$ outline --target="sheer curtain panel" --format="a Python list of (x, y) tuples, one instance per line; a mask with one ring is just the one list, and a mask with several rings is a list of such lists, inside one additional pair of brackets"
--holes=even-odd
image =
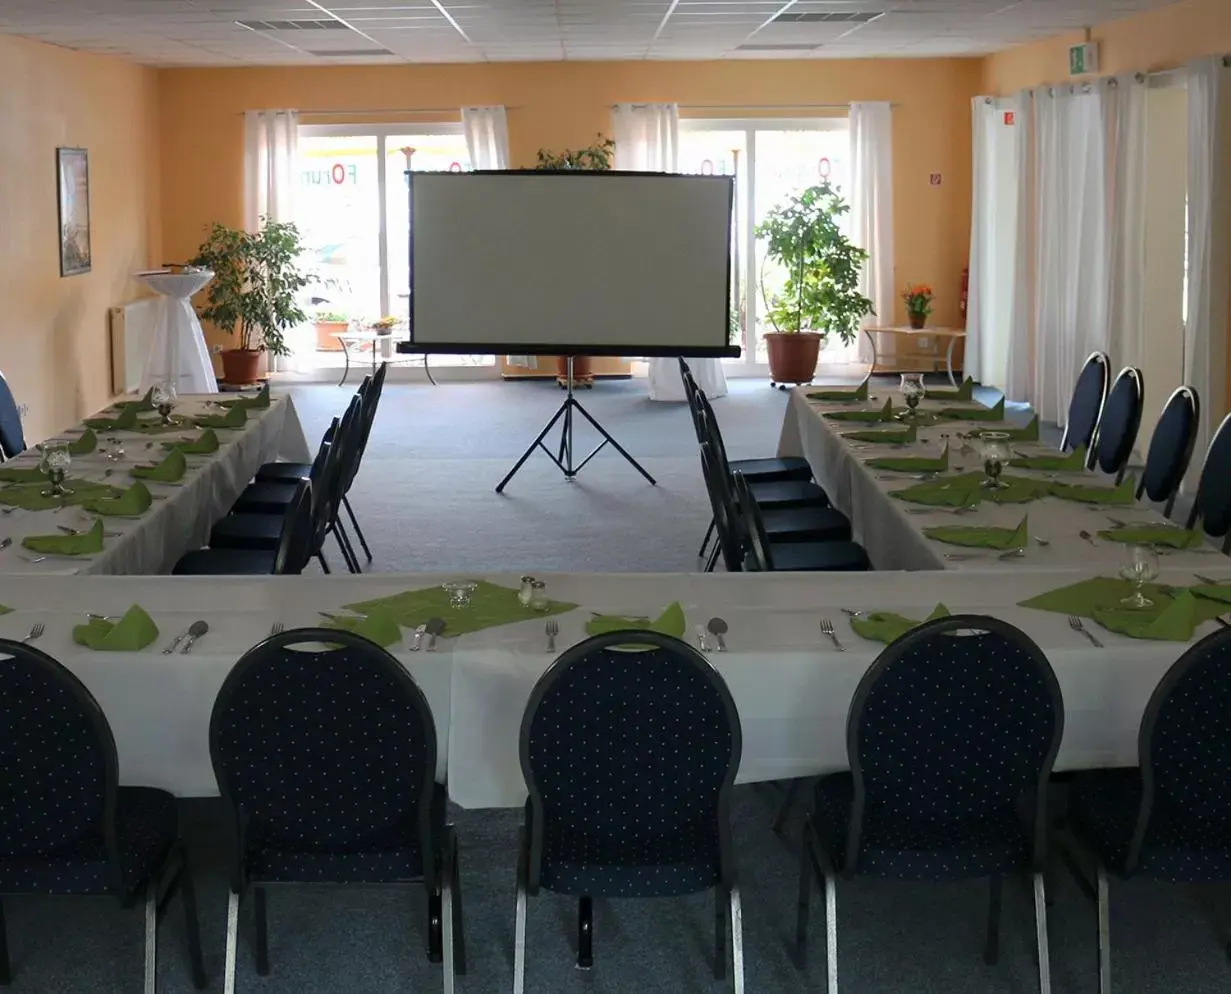
[(1147, 78), (1141, 74), (1127, 74), (1103, 81), (1107, 133), (1112, 147), (1109, 241), (1109, 292), (1108, 296), (1109, 354), (1113, 371), (1128, 365), (1143, 366), (1146, 356), (1145, 344), (1144, 297), (1146, 282), (1146, 181), (1147, 169), (1146, 112)]
[(1035, 103), (1033, 91), (1027, 89), (1020, 92), (1014, 100), (1016, 138), (1014, 150), (1014, 169), (1016, 196), (1016, 225), (1006, 378), (1004, 391), (1009, 400), (1022, 401), (1031, 395), (1033, 386), (1034, 340), (1032, 282), (1034, 278), (1035, 213), (1035, 159), (1033, 154)]
[[(864, 325), (893, 324), (896, 304), (896, 293), (894, 268), (892, 115), (889, 102), (851, 103), (850, 114), (850, 145), (851, 153), (850, 228), (852, 240), (871, 254), (861, 279), (863, 293), (872, 300), (875, 314), (864, 319)], [(861, 336), (846, 353), (847, 361), (870, 360), (870, 350)]]
[(509, 148), (506, 112), (504, 106), (480, 106), (476, 107), (462, 107), (461, 112), (463, 128), (472, 168), (478, 170), (507, 169), (509, 162)]

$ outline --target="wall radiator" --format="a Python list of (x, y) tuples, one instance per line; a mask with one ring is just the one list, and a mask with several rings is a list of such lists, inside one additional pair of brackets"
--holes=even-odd
[(151, 347), (159, 311), (159, 297), (148, 297), (110, 308), (109, 317), (113, 395), (136, 392), (139, 388), (147, 356)]

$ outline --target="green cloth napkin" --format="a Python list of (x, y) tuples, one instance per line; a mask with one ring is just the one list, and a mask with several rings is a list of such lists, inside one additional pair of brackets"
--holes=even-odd
[(683, 638), (686, 630), (686, 618), (679, 601), (671, 603), (654, 621), (644, 617), (627, 617), (611, 615), (597, 615), (587, 622), (585, 629), (588, 635), (595, 636), (626, 630), (646, 630), (677, 638)]
[(100, 417), (85, 419), (84, 424), (90, 428), (103, 431), (131, 429), (136, 423), (138, 411), (137, 406), (126, 406), (120, 411), (119, 415), (113, 418), (107, 417)]
[(1028, 519), (1024, 517), (1016, 529), (998, 527), (960, 526), (948, 526), (930, 527), (923, 530), (930, 539), (954, 545), (1005, 550), (1026, 548), (1029, 543)]
[(122, 491), (108, 485), (86, 480), (67, 479), (64, 486), (73, 492), (65, 497), (44, 496), (42, 491), (46, 485), (45, 481), (39, 484), (7, 487), (0, 489), (0, 504), (36, 511), (57, 509), (68, 506), (82, 505), (96, 499), (120, 496)]
[(270, 407), (271, 400), (269, 384), (265, 384), (256, 396), (251, 398), (242, 397), (216, 402), (218, 406), (227, 408), (266, 409)]
[(150, 435), (165, 434), (182, 431), (192, 426), (192, 419), (177, 419), (169, 424), (165, 424), (159, 419), (138, 419), (128, 430), (139, 433)]
[(1130, 544), (1152, 546), (1163, 546), (1174, 549), (1192, 549), (1200, 547), (1205, 541), (1204, 535), (1201, 529), (1190, 530), (1174, 526), (1164, 525), (1134, 525), (1101, 531), (1097, 534), (1106, 540)]
[(945, 388), (934, 389), (929, 387), (925, 388), (926, 395), (929, 399), (963, 401), (967, 402), (973, 400), (973, 391), (976, 384), (972, 377), (967, 377), (957, 389)]
[(1040, 437), (1039, 428), (1039, 419), (1036, 414), (1027, 426), (1021, 428), (1001, 427), (993, 429), (975, 429), (966, 437), (975, 438), (980, 438), (989, 431), (1006, 434), (1009, 440), (1015, 442), (1038, 442)]
[(1026, 503), (1047, 496), (1050, 482), (1027, 477), (1003, 476), (999, 479), (1007, 486), (996, 491), (982, 487), (984, 476), (980, 471), (955, 476), (921, 483), (905, 489), (891, 492), (891, 496), (909, 502), (931, 506), (954, 507), (970, 507), (986, 501), (998, 504)]
[(1079, 472), (1085, 469), (1088, 454), (1085, 446), (1079, 446), (1069, 454), (1017, 457), (1010, 460), (1011, 467), (1042, 471)]
[[(1121, 602), (1133, 594), (1136, 586), (1127, 580), (1108, 577), (1095, 577), (1052, 590), (1021, 602), (1019, 606), (1066, 615), (1075, 615), (1097, 621), (1096, 611), (1115, 613), (1125, 611), (1138, 616), (1147, 615), (1151, 618), (1161, 613), (1182, 594), (1191, 592), (1186, 588), (1178, 588), (1160, 584), (1146, 584), (1142, 589), (1144, 596), (1154, 602), (1155, 606), (1147, 611), (1133, 611), (1124, 607)], [(1218, 617), (1226, 611), (1225, 605), (1216, 600), (1197, 597), (1193, 606), (1195, 625)]]
[(224, 415), (206, 415), (195, 417), (194, 422), (198, 428), (205, 428), (237, 429), (245, 426), (247, 419), (247, 408), (242, 406), (232, 406)]
[(150, 387), (141, 399), (128, 401), (119, 401), (112, 405), (113, 409), (121, 412), (130, 409), (130, 408), (138, 412), (145, 412), (152, 411), (156, 408), (152, 398), (154, 388)]
[(39, 553), (74, 556), (79, 555), (91, 555), (102, 551), (104, 532), (102, 519), (96, 519), (92, 528), (85, 532), (77, 535), (62, 534), (30, 536), (23, 538), (22, 546), (32, 551)]
[(150, 616), (140, 606), (133, 604), (117, 622), (92, 617), (86, 624), (75, 626), (72, 631), (73, 642), (96, 651), (136, 652), (144, 649), (157, 639), (159, 630)]
[(866, 378), (855, 390), (843, 389), (822, 389), (808, 393), (807, 398), (812, 401), (825, 402), (867, 402), (869, 394), (868, 380)]
[(49, 477), (43, 470), (36, 466), (27, 468), (13, 467), (6, 467), (0, 468), (0, 481), (11, 483), (32, 483), (47, 484)]
[(1130, 475), (1120, 485), (1114, 488), (1075, 484), (1051, 483), (1049, 490), (1051, 495), (1061, 499), (1087, 503), (1125, 506), (1133, 504), (1135, 500), (1136, 481)]
[(384, 613), (403, 627), (414, 628), (437, 616), (446, 622), (445, 637), (451, 637), (503, 625), (561, 614), (576, 609), (576, 604), (550, 601), (546, 611), (537, 611), (520, 604), (517, 590), (478, 580), (469, 607), (457, 608), (450, 605), (448, 592), (439, 586), (403, 592), (392, 596), (344, 605), (347, 610), (357, 614)]
[(850, 623), (853, 630), (863, 638), (888, 644), (895, 641), (924, 622), (950, 616), (950, 610), (943, 603), (938, 605), (928, 617), (921, 622), (895, 613), (885, 612), (873, 612), (852, 618)]
[(108, 497), (91, 500), (82, 505), (85, 509), (100, 515), (134, 517), (139, 516), (147, 511), (152, 504), (152, 495), (146, 486), (138, 480), (118, 497)]
[(0, 616), (6, 615), (13, 612), (14, 609), (4, 605), (0, 605)]
[(159, 482), (176, 482), (182, 479), (186, 472), (187, 462), (183, 452), (174, 449), (158, 464), (151, 466), (134, 466), (130, 471), (132, 476)]
[(327, 619), (323, 627), (344, 630), (364, 637), (384, 648), (388, 647), (399, 641), (402, 637), (401, 629), (396, 621), (386, 613), (379, 611), (360, 617), (349, 617), (322, 612)]
[(947, 445), (941, 455), (934, 457), (878, 457), (866, 460), (864, 464), (874, 469), (902, 472), (920, 471), (925, 472), (946, 472), (949, 467), (949, 450)]
[(219, 442), (216, 432), (212, 429), (207, 428), (193, 441), (166, 442), (162, 443), (163, 448), (170, 450), (177, 450), (183, 453), (192, 455), (211, 454), (219, 450)]
[(892, 398), (887, 398), (883, 407), (878, 410), (841, 411), (833, 412), (826, 412), (823, 416), (828, 419), (842, 421), (849, 421), (873, 423), (888, 421), (893, 418)]
[(974, 408), (945, 408), (935, 413), (938, 417), (951, 420), (978, 421), (1001, 421), (1004, 417), (1004, 398), (1002, 397), (995, 407), (989, 408), (982, 407)]
[(88, 429), (74, 441), (71, 442), (66, 446), (70, 456), (84, 456), (94, 452), (97, 446), (97, 436), (93, 430)]
[(1201, 584), (1189, 588), (1195, 596), (1225, 604), (1231, 603), (1231, 585), (1225, 584)]
[(1121, 606), (1106, 608), (1095, 607), (1092, 618), (1105, 629), (1134, 638), (1181, 642), (1190, 642), (1198, 623), (1198, 602), (1189, 590), (1183, 590), (1168, 604), (1137, 610)]
[(915, 424), (911, 424), (907, 430), (903, 431), (890, 429), (848, 432), (843, 434), (843, 438), (855, 441), (877, 444), (892, 444), (897, 445), (914, 443), (917, 439), (917, 428)]

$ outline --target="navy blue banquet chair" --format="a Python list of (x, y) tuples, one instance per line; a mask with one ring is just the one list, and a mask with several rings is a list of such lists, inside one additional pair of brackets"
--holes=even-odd
[(281, 528), (276, 548), (272, 550), (219, 548), (195, 550), (186, 554), (178, 560), (172, 571), (174, 575), (300, 575), (312, 557), (314, 531), (312, 489), (311, 481), (306, 479), (298, 482), (290, 505), (281, 521)]
[[(1070, 402), (1061, 444), (1062, 451), (1072, 451), (1083, 445), (1090, 451), (1101, 418), (1110, 380), (1110, 366), (1107, 354), (1096, 350), (1087, 358), (1079, 374)], [(1093, 465), (1091, 452), (1091, 461), (1086, 465)]]
[(538, 681), (525, 708), (520, 733), (520, 760), (529, 796), (519, 837), (513, 991), (520, 994), (525, 990), (527, 902), (542, 889), (578, 897), (578, 968), (589, 968), (593, 961), (592, 899), (669, 897), (715, 889), (715, 976), (726, 977), (725, 928), (731, 927), (732, 988), (743, 992), (741, 913), (730, 823), (731, 790), (741, 757), (742, 733), (735, 705), (725, 682), (702, 655), (682, 641), (650, 631), (624, 631), (590, 638), (566, 650)]
[(990, 964), (997, 960), (1002, 877), (1026, 873), (1033, 877), (1040, 992), (1050, 992), (1044, 874), (1047, 858), (1046, 788), (1063, 732), (1063, 706), (1059, 686), (1046, 656), (1024, 633), (1003, 621), (981, 616), (953, 616), (920, 625), (884, 649), (859, 683), (847, 714), (847, 746), (850, 771), (821, 778), (815, 789), (814, 813), (805, 819), (800, 868), (797, 932), (799, 964), (804, 962), (811, 872), (824, 881), (829, 994), (837, 991), (836, 877), (858, 875), (914, 880), (990, 879), (989, 916), (984, 959)]
[[(1231, 793), (1226, 775), (1231, 755), (1231, 630), (1221, 629), (1189, 648), (1163, 677), (1148, 702), (1141, 721), (1138, 740), (1138, 768), (1076, 773), (1070, 783), (1066, 823), (1069, 832), (1057, 836), (1066, 862), (1082, 889), (1097, 902), (1100, 994), (1110, 994), (1109, 876), (1189, 884), (1231, 883)], [(1094, 863), (1093, 882), (1079, 861)], [(1075, 840), (1076, 853), (1067, 847)]]
[(1200, 422), (1200, 405), (1198, 393), (1191, 386), (1181, 386), (1173, 392), (1157, 421), (1147, 454), (1146, 463), (1136, 495), (1139, 500), (1144, 496), (1152, 502), (1164, 504), (1164, 514), (1169, 518), (1174, 508), (1175, 499), (1190, 463)]
[(1208, 447), (1200, 476), (1196, 495), (1186, 525), (1190, 530), (1199, 524), (1209, 536), (1223, 539), (1221, 548), (1224, 554), (1231, 550), (1231, 414), (1220, 423)]
[(464, 972), (456, 835), (446, 820), (446, 790), (436, 782), (437, 734), (428, 702), (408, 671), (384, 649), (358, 635), (334, 629), (296, 629), (270, 637), (245, 653), (228, 675), (214, 703), (209, 730), (210, 755), (221, 796), (233, 816), (235, 843), (228, 910), (225, 990), (234, 992), (240, 904), (252, 891), (256, 929), (255, 958), (258, 975), (269, 974), (266, 886), (302, 884), (422, 884), (428, 896), (428, 957), (434, 962), (443, 960), (444, 992), (453, 992), (455, 971)]
[[(139, 900), (144, 904), (145, 961), (144, 992), (156, 992), (158, 924), (177, 889), (183, 904), (192, 981), (198, 989), (206, 987), (192, 875), (184, 847), (179, 838), (175, 798), (169, 792), (145, 787), (120, 786), (116, 745), (109, 724), (91, 693), (67, 668), (34, 647), (0, 639), (0, 809), (0, 895), (30, 894), (112, 896), (126, 909)], [(9, 985), (11, 978), (3, 911), (0, 905), (0, 984)]]
[(1110, 389), (1098, 427), (1091, 457), (1091, 465), (1105, 473), (1114, 476), (1117, 484), (1122, 481), (1139, 432), (1144, 402), (1144, 384), (1141, 371), (1134, 367), (1125, 367), (1118, 375)]
[(4, 376), (0, 372), (0, 454), (5, 459), (11, 459), (25, 451), (26, 447), (20, 413), (11, 390)]

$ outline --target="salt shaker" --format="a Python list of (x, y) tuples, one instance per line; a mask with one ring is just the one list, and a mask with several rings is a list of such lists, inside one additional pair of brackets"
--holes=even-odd
[(540, 580), (533, 580), (531, 584), (531, 598), (530, 607), (536, 611), (547, 611), (549, 606), (545, 586), (545, 582)]
[(522, 576), (520, 580), (520, 589), (518, 595), (519, 603), (524, 607), (531, 607), (533, 595), (532, 586), (535, 580), (532, 576)]

